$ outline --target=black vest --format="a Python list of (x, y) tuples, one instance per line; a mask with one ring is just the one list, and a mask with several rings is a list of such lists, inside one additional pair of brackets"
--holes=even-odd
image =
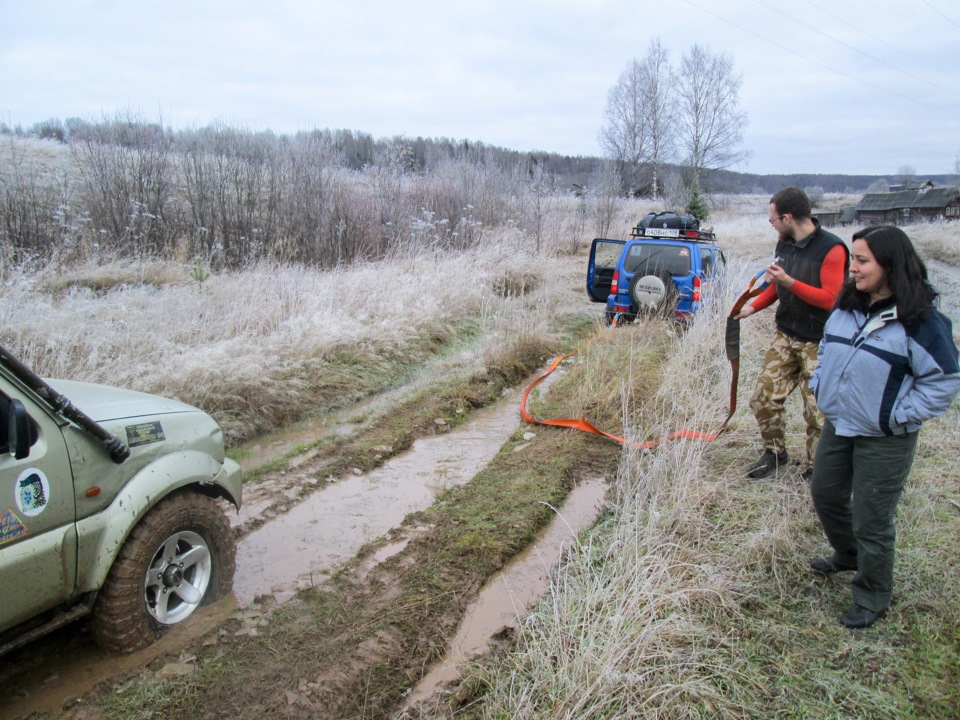
[[(849, 266), (849, 253), (839, 237), (821, 228), (819, 222), (814, 217), (815, 231), (799, 242), (779, 240), (775, 253), (780, 259), (779, 265), (785, 272), (796, 280), (817, 288), (821, 288), (820, 273), (822, 264), (826, 256), (835, 245), (842, 245), (845, 250), (844, 279)], [(793, 339), (808, 342), (818, 342), (822, 339), (824, 325), (831, 311), (815, 307), (803, 301), (789, 290), (777, 285), (778, 303), (776, 314), (776, 324), (779, 329)]]

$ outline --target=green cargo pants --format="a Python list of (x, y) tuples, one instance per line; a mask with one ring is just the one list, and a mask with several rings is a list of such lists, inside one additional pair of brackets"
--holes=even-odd
[(826, 422), (818, 444), (811, 483), (813, 503), (828, 540), (843, 562), (856, 562), (857, 572), (852, 582), (853, 599), (855, 603), (874, 611), (884, 610), (889, 606), (893, 581), (895, 530), (895, 511), (914, 458), (918, 432), (895, 436), (871, 437), (841, 437), (836, 435), (833, 426)]
[(764, 358), (762, 367), (749, 405), (758, 423), (764, 448), (779, 454), (785, 451), (785, 404), (788, 397), (799, 384), (801, 388), (803, 415), (806, 425), (806, 461), (801, 463), (801, 472), (811, 467), (823, 420), (809, 385), (810, 377), (817, 364), (818, 343), (795, 340), (778, 330)]

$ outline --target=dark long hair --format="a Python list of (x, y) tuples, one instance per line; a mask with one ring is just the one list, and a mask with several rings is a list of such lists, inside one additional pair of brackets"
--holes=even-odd
[[(926, 267), (906, 233), (894, 226), (873, 226), (862, 229), (853, 235), (852, 240), (863, 239), (885, 273), (884, 277), (897, 306), (898, 318), (905, 326), (911, 326), (921, 321), (928, 315), (938, 294), (929, 281)], [(850, 276), (844, 283), (836, 305), (842, 309), (857, 309), (865, 312), (870, 306), (869, 294), (857, 290), (853, 280)]]

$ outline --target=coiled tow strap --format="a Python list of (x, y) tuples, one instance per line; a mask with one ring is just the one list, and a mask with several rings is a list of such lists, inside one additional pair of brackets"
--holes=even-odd
[(540, 420), (533, 417), (526, 408), (529, 395), (533, 389), (553, 373), (563, 360), (576, 354), (575, 350), (556, 358), (544, 373), (530, 383), (523, 394), (520, 405), (520, 413), (523, 420), (532, 425), (563, 427), (578, 430), (607, 438), (639, 450), (647, 450), (673, 439), (713, 441), (724, 432), (737, 407), (737, 395), (739, 376), (740, 338), (740, 321), (734, 318), (741, 310), (747, 301), (758, 295), (766, 288), (762, 285), (755, 287), (757, 280), (763, 275), (762, 271), (752, 279), (747, 289), (736, 301), (726, 320), (725, 346), (732, 373), (728, 414), (718, 430), (712, 433), (683, 429), (674, 431), (663, 437), (640, 443), (633, 442), (599, 429), (586, 420), (578, 418)]

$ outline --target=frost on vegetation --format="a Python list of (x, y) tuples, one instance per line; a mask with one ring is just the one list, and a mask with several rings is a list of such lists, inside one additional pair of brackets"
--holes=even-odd
[(904, 228), (924, 258), (929, 258), (955, 266), (960, 265), (960, 222), (952, 221), (950, 222), (928, 223), (908, 226)]
[(668, 448), (661, 458), (645, 464), (631, 491), (622, 492), (612, 508), (613, 516), (568, 556), (552, 582), (550, 592), (522, 626), (520, 648), (501, 671), (509, 677), (496, 681), (487, 705), (491, 715), (532, 718), (560, 703), (565, 711), (556, 717), (657, 717), (675, 705), (706, 704), (723, 709), (716, 717), (725, 717), (737, 705), (736, 698), (726, 698), (721, 689), (731, 683), (737, 671), (715, 651), (715, 628), (738, 622), (739, 615), (729, 579), (705, 556), (694, 555), (677, 537), (690, 496), (689, 478), (677, 478), (677, 468), (699, 464), (683, 449)]
[[(520, 648), (504, 665), (488, 702), (489, 716), (536, 717), (547, 711), (559, 717), (664, 717), (677, 707), (712, 707), (715, 717), (736, 717), (741, 709), (736, 692), (727, 695), (723, 688), (743, 689), (751, 684), (717, 638), (741, 622), (740, 596), (744, 589), (734, 566), (751, 559), (759, 572), (768, 569), (770, 555), (782, 553), (780, 538), (772, 543), (764, 534), (748, 535), (742, 551), (734, 552), (724, 538), (711, 538), (718, 517), (723, 517), (732, 498), (722, 479), (710, 476), (707, 444), (694, 441), (671, 441), (648, 453), (626, 451), (614, 490), (608, 521), (598, 527), (581, 552), (571, 553), (557, 575), (550, 592), (523, 627)], [(625, 398), (625, 416), (640, 427), (627, 427), (627, 437), (643, 441), (678, 428), (678, 423), (702, 430), (715, 429), (723, 419), (728, 377), (724, 372), (722, 328), (729, 297), (723, 296), (679, 340), (670, 343), (661, 389), (653, 398)], [(703, 382), (689, 383), (691, 376)]]
[[(322, 355), (329, 348), (360, 343), (373, 347), (406, 342), (410, 337), (444, 325), (459, 317), (477, 315), (491, 293), (488, 282), (490, 253), (472, 252), (437, 254), (419, 263), (408, 260), (384, 261), (328, 271), (316, 271), (294, 266), (258, 265), (246, 271), (218, 273), (206, 280), (202, 294), (188, 280), (177, 284), (119, 284), (95, 293), (87, 285), (51, 290), (25, 272), (8, 272), (0, 290), (4, 342), (45, 375), (123, 385), (157, 393), (190, 367), (191, 376), (204, 367), (207, 375), (222, 373), (246, 374), (242, 367), (259, 367), (262, 375), (274, 364)], [(111, 274), (110, 266), (88, 270)]]

